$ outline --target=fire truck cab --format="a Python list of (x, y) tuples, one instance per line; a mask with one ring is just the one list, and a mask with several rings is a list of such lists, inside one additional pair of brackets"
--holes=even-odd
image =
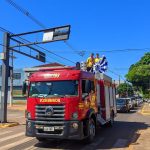
[(81, 70), (77, 70), (73, 68), (62, 68), (58, 69), (53, 69), (41, 70), (34, 73), (30, 76), (29, 81), (27, 102), (26, 125), (26, 135), (32, 137), (36, 137), (39, 141), (43, 141), (47, 139), (70, 139), (81, 140), (86, 138), (90, 143), (93, 140), (96, 133), (97, 126), (101, 126), (105, 124), (113, 125), (116, 114), (115, 88), (114, 82), (112, 84), (112, 79), (104, 74), (97, 73), (95, 74)]

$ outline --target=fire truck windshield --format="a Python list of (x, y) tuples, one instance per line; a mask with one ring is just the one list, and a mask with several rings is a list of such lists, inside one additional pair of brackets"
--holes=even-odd
[(74, 80), (69, 81), (67, 80), (63, 81), (52, 81), (42, 82), (44, 81), (40, 82), (31, 82), (29, 92), (29, 97), (49, 97), (70, 96), (78, 95), (78, 81)]

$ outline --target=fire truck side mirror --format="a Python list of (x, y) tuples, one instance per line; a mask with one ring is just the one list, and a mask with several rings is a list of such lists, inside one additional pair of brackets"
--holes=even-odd
[(23, 82), (22, 91), (22, 95), (26, 95), (27, 85), (25, 81)]

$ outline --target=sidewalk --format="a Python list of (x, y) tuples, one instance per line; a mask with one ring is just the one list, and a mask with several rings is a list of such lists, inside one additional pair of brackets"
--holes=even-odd
[(141, 111), (141, 114), (146, 115), (150, 115), (150, 104), (149, 103), (145, 103)]
[[(148, 129), (143, 130), (139, 130), (135, 135), (132, 142), (129, 146), (129, 150), (150, 150), (150, 127), (146, 128)], [(146, 103), (143, 105), (143, 107), (140, 112), (143, 116), (145, 115), (150, 116), (150, 104)]]
[(8, 105), (7, 117), (7, 121), (9, 122), (5, 123), (0, 123), (0, 128), (4, 128), (16, 126), (20, 124), (25, 124), (25, 116), (26, 104), (15, 104), (11, 106)]
[(8, 106), (8, 110), (12, 110), (25, 111), (26, 109), (26, 104), (13, 104), (12, 106)]

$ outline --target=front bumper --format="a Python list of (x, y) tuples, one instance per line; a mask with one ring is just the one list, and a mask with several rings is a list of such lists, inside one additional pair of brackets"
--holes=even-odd
[[(36, 121), (31, 120), (27, 120), (26, 123), (26, 136), (35, 137), (47, 138), (52, 139), (74, 139), (79, 140), (84, 139), (83, 128), (83, 123), (80, 121), (65, 121), (63, 125), (63, 129), (61, 126), (62, 129), (58, 129), (58, 125), (57, 128), (57, 129), (53, 131), (44, 131), (44, 127), (48, 127), (48, 125), (41, 124), (39, 125), (36, 124)], [(74, 123), (77, 123), (78, 124), (78, 128), (77, 129), (73, 128), (72, 124)], [(38, 125), (38, 129), (37, 127)], [(55, 129), (55, 126), (54, 127)]]
[(127, 107), (123, 106), (124, 107), (118, 107), (117, 110), (119, 112), (126, 112), (128, 110)]

